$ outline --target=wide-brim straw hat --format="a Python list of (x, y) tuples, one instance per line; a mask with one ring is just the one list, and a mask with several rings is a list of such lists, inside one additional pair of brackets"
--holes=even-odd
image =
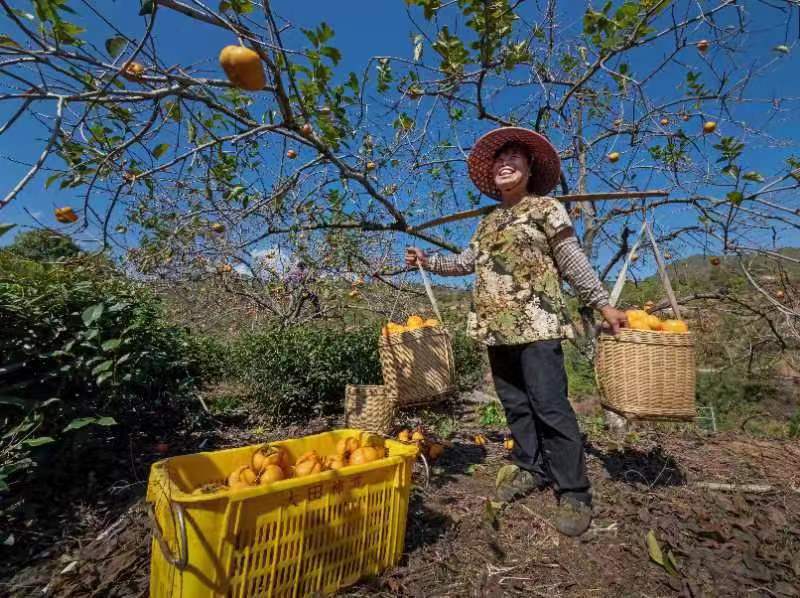
[(528, 148), (532, 158), (530, 190), (537, 195), (546, 195), (553, 190), (559, 181), (561, 169), (558, 152), (546, 137), (534, 131), (519, 127), (501, 127), (484, 134), (474, 145), (468, 157), (468, 171), (471, 179), (481, 192), (494, 199), (501, 199), (501, 194), (495, 185), (492, 170), (495, 152), (509, 142), (517, 142)]

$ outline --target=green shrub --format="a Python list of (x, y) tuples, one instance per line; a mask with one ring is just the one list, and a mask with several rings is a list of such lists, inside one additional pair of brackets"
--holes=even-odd
[(481, 426), (488, 427), (506, 427), (507, 424), (504, 410), (501, 403), (498, 401), (493, 401), (482, 405), (479, 409), (479, 422)]
[(776, 398), (778, 393), (777, 389), (770, 379), (748, 376), (746, 372), (735, 369), (725, 369), (717, 371), (699, 371), (697, 378), (697, 404), (713, 406), (719, 427), (723, 429), (736, 425), (745, 417), (750, 416), (763, 411), (763, 405)]
[(31, 230), (17, 235), (12, 243), (5, 250), (21, 257), (36, 261), (53, 261), (77, 256), (80, 252), (80, 248), (68, 237), (48, 230)]
[(568, 392), (571, 397), (584, 395), (596, 395), (597, 393), (595, 374), (592, 362), (583, 355), (574, 344), (565, 341), (562, 345), (564, 350), (565, 366), (568, 378)]
[(789, 419), (788, 426), (788, 437), (791, 439), (800, 439), (800, 409), (798, 409), (793, 416)]
[(462, 326), (457, 328), (450, 328), (453, 332), (452, 342), (456, 374), (456, 384), (460, 390), (468, 390), (476, 387), (481, 383), (488, 368), (488, 360), (484, 346), (468, 337)]
[(233, 347), (233, 367), (241, 382), (249, 387), (253, 399), (264, 408), (264, 414), (282, 421), (303, 421), (313, 416), (341, 413), (346, 384), (381, 384), (381, 374), (377, 348), (378, 326), (368, 326), (346, 331), (310, 325), (271, 329), (262, 333), (242, 336)]
[(230, 370), (233, 366), (230, 356), (230, 347), (216, 338), (208, 335), (195, 334), (187, 336), (187, 361), (192, 364), (192, 371), (198, 374), (203, 384), (213, 384), (224, 380), (230, 377)]
[(187, 332), (166, 323), (159, 300), (145, 288), (119, 275), (104, 258), (82, 257), (65, 262), (39, 262), (20, 257), (7, 250), (0, 253), (0, 353), (3, 357), (3, 366), (0, 370), (0, 456), (0, 476), (31, 467), (28, 448), (59, 438), (60, 434), (94, 423), (109, 425), (116, 419), (139, 424), (146, 415), (164, 417), (176, 407), (176, 399), (195, 387), (202, 372), (190, 360)]

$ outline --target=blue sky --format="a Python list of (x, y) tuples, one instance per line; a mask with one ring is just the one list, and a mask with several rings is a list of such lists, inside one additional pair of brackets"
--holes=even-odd
[[(406, 16), (406, 4), (401, 0), (373, 2), (304, 2), (279, 0), (273, 3), (276, 12), (298, 26), (310, 27), (325, 20), (336, 32), (333, 44), (341, 50), (343, 59), (340, 69), (343, 76), (351, 70), (361, 73), (369, 57), (376, 55), (411, 57), (413, 30)], [(767, 100), (780, 99), (797, 109), (795, 98), (800, 98), (800, 46), (794, 47), (798, 36), (797, 12), (793, 11), (789, 20), (754, 3), (747, 3), (755, 22), (751, 36), (744, 42), (753, 50), (746, 55), (765, 62), (776, 54), (770, 50), (779, 42), (792, 46), (792, 52), (770, 73), (760, 80), (756, 95)], [(214, 27), (204, 25), (162, 9), (155, 35), (163, 60), (177, 64), (204, 64), (210, 73), (220, 76), (216, 58), (219, 47), (236, 41), (230, 35)], [(736, 116), (758, 131), (767, 131), (774, 135), (784, 147), (766, 149), (762, 145), (746, 154), (748, 168), (760, 170), (766, 177), (775, 172), (777, 164), (792, 152), (796, 153), (800, 124), (791, 111), (770, 122), (766, 123), (762, 104), (736, 106)], [(41, 150), (46, 131), (39, 123), (29, 119), (18, 124), (0, 139), (0, 187), (5, 193), (22, 175)], [(52, 211), (55, 206), (74, 202), (76, 191), (59, 192), (54, 188), (44, 190), (45, 175), (34, 180), (0, 216), (0, 221), (31, 225), (23, 206), (49, 224), (53, 224)], [(118, 0), (97, 4), (112, 21), (133, 37), (141, 35), (144, 20), (136, 15), (137, 3), (132, 0)], [(579, 27), (584, 3), (563, 3), (569, 7), (560, 22), (565, 29)], [(655, 86), (674, 93), (676, 81), (674, 74), (666, 74)], [(641, 49), (642, 62), (656, 60), (661, 50), (656, 48)], [(11, 113), (11, 106), (0, 102), (0, 122)], [(529, 19), (535, 12), (535, 3), (523, 5), (523, 11)], [(798, 245), (800, 241), (796, 236), (781, 239), (781, 244)], [(594, 159), (601, 159), (607, 150), (617, 149), (612, 140)], [(94, 36), (90, 34), (99, 45), (108, 36), (107, 32)], [(603, 182), (594, 180), (590, 190), (603, 190)], [(485, 130), (491, 128), (487, 122), (476, 127)], [(58, 159), (51, 157), (49, 164), (58, 166)], [(419, 23), (424, 23), (420, 14), (415, 13)], [(748, 133), (736, 132), (747, 140)], [(15, 5), (27, 4), (18, 0)]]

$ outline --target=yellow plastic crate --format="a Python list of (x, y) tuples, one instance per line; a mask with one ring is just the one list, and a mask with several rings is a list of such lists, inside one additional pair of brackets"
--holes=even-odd
[(345, 429), (272, 443), (286, 448), (293, 460), (312, 448), (321, 455), (334, 454), (339, 439), (354, 435), (376, 439), (388, 449), (388, 456), (375, 462), (278, 482), (269, 486), (209, 495), (191, 495), (191, 490), (203, 484), (223, 481), (236, 466), (248, 463), (256, 446), (174, 457), (152, 464), (147, 495), (153, 518), (154, 538), (152, 543), (150, 597), (293, 597), (329, 594), (368, 575), (375, 575), (397, 563), (403, 551), (412, 467), (417, 454), (417, 447), (381, 438), (359, 430)]

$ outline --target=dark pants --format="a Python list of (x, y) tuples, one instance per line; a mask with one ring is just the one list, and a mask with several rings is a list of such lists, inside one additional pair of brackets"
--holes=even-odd
[(520, 345), (488, 346), (488, 354), (496, 391), (505, 410), (507, 422), (514, 438), (513, 461), (520, 467), (537, 474), (547, 481), (552, 482), (559, 495), (568, 494), (588, 504), (590, 500), (590, 484), (587, 477), (582, 439), (575, 414), (567, 398), (567, 379), (561, 340), (546, 340)]

